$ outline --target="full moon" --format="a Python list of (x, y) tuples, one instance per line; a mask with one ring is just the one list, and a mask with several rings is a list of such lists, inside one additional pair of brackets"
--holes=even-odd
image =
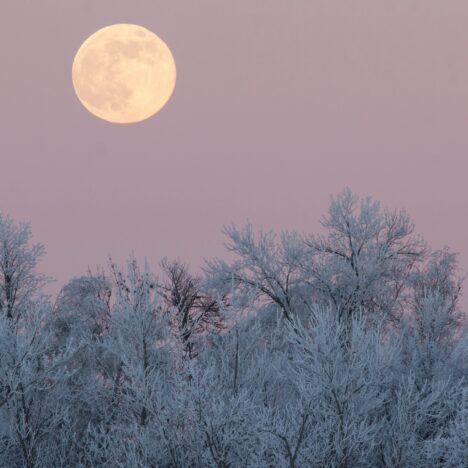
[(176, 77), (175, 61), (170, 50), (163, 40), (155, 34), (142, 26), (130, 24), (115, 24), (99, 30), (86, 39), (77, 52), (72, 65), (72, 80), (77, 97), (86, 109), (97, 117), (113, 123), (134, 123), (147, 119), (159, 111), (168, 101), (174, 89)]

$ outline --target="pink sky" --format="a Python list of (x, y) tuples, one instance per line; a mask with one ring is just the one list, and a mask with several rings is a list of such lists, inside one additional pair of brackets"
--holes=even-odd
[[(206, 258), (224, 254), (222, 225), (250, 220), (257, 226), (313, 232), (328, 208), (329, 197), (349, 185), (357, 194), (373, 196), (390, 208), (405, 208), (416, 222), (416, 228), (435, 249), (447, 245), (460, 253), (461, 267), (468, 270), (468, 127), (468, 2), (464, 0), (366, 0), (344, 1), (324, 0), (164, 0), (40, 0), (2, 0), (0, 38), (1, 67), (0, 212), (32, 223), (35, 240), (45, 243), (48, 251), (40, 270), (62, 282), (97, 265), (105, 265), (110, 254), (120, 261), (132, 251), (155, 262), (162, 256), (179, 257), (197, 267)], [(178, 78), (174, 94), (163, 111), (143, 123), (125, 126), (106, 123), (90, 115), (76, 99), (71, 82), (71, 66), (75, 52), (85, 38), (103, 26), (123, 22), (140, 24), (155, 32), (170, 46), (177, 64)]]

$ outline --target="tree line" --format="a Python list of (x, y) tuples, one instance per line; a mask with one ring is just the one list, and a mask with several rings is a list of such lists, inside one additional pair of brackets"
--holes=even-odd
[(463, 285), (455, 253), (447, 248), (433, 251), (415, 231), (413, 223), (405, 211), (388, 211), (370, 198), (359, 199), (348, 188), (332, 199), (320, 235), (256, 230), (250, 225), (225, 227), (226, 247), (234, 260), (207, 260), (201, 275), (194, 275), (182, 261), (163, 259), (156, 271), (130, 257), (124, 269), (111, 260), (105, 268), (71, 279), (54, 299), (42, 292), (48, 279), (37, 270), (46, 248), (41, 244), (31, 244), (31, 226), (0, 215), (0, 465), (11, 467), (308, 467), (460, 467), (468, 465), (467, 321), (459, 302)]

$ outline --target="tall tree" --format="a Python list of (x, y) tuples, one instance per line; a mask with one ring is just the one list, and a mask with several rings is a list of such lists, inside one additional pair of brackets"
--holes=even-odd
[(109, 328), (109, 324), (111, 311), (111, 299), (112, 287), (109, 279), (101, 271), (93, 275), (90, 271), (88, 275), (72, 278), (61, 290), (55, 304), (55, 325), (57, 334), (68, 335), (73, 334), (76, 338), (85, 334), (91, 337), (96, 338), (100, 336)]
[(273, 304), (280, 309), (284, 317), (290, 322), (299, 307), (308, 305), (307, 298), (303, 289), (304, 280), (300, 260), (304, 253), (304, 242), (297, 233), (282, 232), (279, 240), (272, 231), (261, 231), (256, 235), (251, 224), (247, 223), (241, 231), (234, 226), (227, 227), (224, 231), (228, 238), (227, 250), (237, 256), (233, 263), (220, 259), (207, 262), (206, 271), (208, 277), (207, 282), (210, 286), (226, 295), (231, 295), (230, 301), (235, 304), (243, 304), (249, 307), (253, 304), (259, 305)]
[(0, 312), (10, 319), (17, 319), (40, 289), (47, 281), (46, 277), (36, 271), (37, 264), (46, 251), (42, 244), (30, 244), (31, 238), (31, 229), (29, 223), (16, 223), (10, 217), (5, 217), (0, 214)]
[(331, 201), (328, 214), (321, 223), (328, 232), (324, 235), (311, 235), (306, 237), (307, 254), (303, 263), (304, 274), (317, 301), (332, 304), (338, 312), (340, 319), (349, 319), (352, 314), (361, 310), (371, 317), (395, 320), (401, 316), (408, 299), (407, 295), (410, 275), (425, 258), (427, 251), (426, 244), (420, 236), (414, 235), (414, 226), (409, 217), (404, 211), (394, 211), (382, 210), (379, 203), (368, 197), (361, 200), (347, 188)]
[(156, 284), (164, 302), (165, 313), (169, 315), (171, 323), (182, 343), (184, 353), (191, 359), (198, 353), (197, 342), (203, 339), (209, 333), (221, 330), (224, 326), (220, 303), (218, 299), (203, 291), (201, 278), (191, 275), (186, 265), (179, 261), (169, 261), (163, 258), (161, 265), (164, 277)]

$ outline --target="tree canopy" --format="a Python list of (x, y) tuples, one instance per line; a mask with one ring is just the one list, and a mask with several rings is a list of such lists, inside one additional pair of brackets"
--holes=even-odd
[(156, 270), (130, 256), (125, 268), (111, 261), (107, 268), (73, 278), (53, 300), (41, 291), (47, 279), (38, 272), (38, 264), (46, 249), (40, 244), (31, 244), (31, 226), (0, 216), (0, 465), (15, 467), (246, 467), (459, 467), (468, 465), (467, 321), (460, 303), (463, 283), (455, 253), (446, 248), (433, 251), (416, 231), (406, 212), (386, 210), (370, 198), (360, 199), (348, 189), (332, 199), (320, 234), (255, 230), (251, 224), (224, 228), (231, 260), (208, 260), (201, 275), (194, 275), (183, 261), (163, 259)]

